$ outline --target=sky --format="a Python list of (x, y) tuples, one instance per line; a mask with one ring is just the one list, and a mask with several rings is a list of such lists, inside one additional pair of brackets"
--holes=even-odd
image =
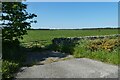
[[(119, 2), (119, 0), (25, 0), (28, 2)], [(12, 1), (13, 1), (14, 0), (12, 0)]]
[(35, 13), (37, 16), (38, 17), (33, 19), (37, 20), (37, 21), (36, 25), (35, 23), (32, 24), (32, 28), (44, 28), (61, 29), (73, 29), (90, 28), (94, 28), (111, 27), (118, 27), (118, 3), (116, 2), (28, 2), (26, 3), (28, 6), (27, 11), (31, 13)]

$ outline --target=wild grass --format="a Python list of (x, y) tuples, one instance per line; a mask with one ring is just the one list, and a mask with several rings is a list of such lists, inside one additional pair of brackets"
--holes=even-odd
[[(84, 58), (82, 57), (87, 58), (103, 61), (101, 62), (104, 62), (117, 65), (119, 64), (119, 51), (120, 47), (118, 42), (117, 44), (119, 45), (117, 45), (114, 43), (109, 45), (109, 46), (112, 45), (116, 45), (112, 47), (114, 48), (110, 48), (112, 49), (110, 51), (109, 48), (103, 48), (102, 50), (102, 47), (97, 47), (99, 46), (105, 44), (104, 42), (103, 44), (103, 41), (104, 40), (97, 40), (96, 41), (96, 42), (95, 41), (95, 40), (91, 43), (92, 42), (88, 40), (82, 40), (84, 41), (80, 41), (78, 45), (76, 45), (76, 47), (74, 49), (74, 54), (73, 52), (74, 57), (79, 58)], [(92, 43), (93, 43), (97, 43), (96, 44), (100, 42), (99, 41), (101, 41), (102, 42), (102, 44), (97, 45), (97, 46), (95, 44), (94, 45), (94, 47), (90, 45), (93, 45)], [(106, 39), (106, 43), (108, 43), (110, 41), (108, 40), (113, 40), (113, 39)], [(96, 46), (97, 50), (94, 48)], [(114, 41), (115, 40), (117, 39), (114, 39)]]

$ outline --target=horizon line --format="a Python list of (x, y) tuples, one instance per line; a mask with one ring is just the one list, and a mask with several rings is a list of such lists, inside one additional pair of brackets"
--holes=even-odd
[(100, 27), (102, 28), (98, 27), (90, 27), (92, 28), (88, 27), (89, 28), (85, 27), (87, 28), (29, 28), (32, 29), (98, 29), (111, 28), (120, 28), (120, 27)]
[(37, 29), (78, 29), (91, 28), (120, 28), (120, 26), (105, 26), (103, 27), (87, 27), (75, 28), (54, 28), (56, 27), (51, 28), (47, 27), (49, 28), (45, 27), (47, 28), (43, 27), (40, 27), (38, 28), (36, 27), (37, 28), (33, 27), (30, 28)]

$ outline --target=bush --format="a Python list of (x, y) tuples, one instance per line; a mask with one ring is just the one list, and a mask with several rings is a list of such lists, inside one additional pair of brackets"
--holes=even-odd
[(54, 51), (57, 51), (66, 53), (73, 54), (75, 45), (77, 44), (78, 40), (67, 38), (56, 38), (52, 40), (52, 46), (54, 47), (52, 47)]
[(84, 57), (98, 60), (109, 63), (115, 64), (119, 64), (118, 57), (118, 49), (120, 49), (120, 39), (116, 37), (104, 37), (106, 38), (94, 39), (79, 39), (81, 40), (76, 39), (76, 41), (73, 37), (73, 39), (69, 38), (58, 38), (53, 39), (53, 49), (57, 51), (68, 53), (73, 54), (74, 57), (79, 58)]
[(62, 52), (72, 54), (74, 49), (73, 48), (74, 44), (70, 43), (72, 44), (66, 45), (66, 44), (62, 46), (61, 51)]
[(120, 46), (119, 40), (117, 39), (113, 39), (105, 38), (107, 39), (102, 39), (90, 40), (88, 46), (87, 45), (88, 49), (90, 49), (92, 51), (96, 51), (100, 49), (107, 50), (107, 51), (111, 51)]
[(23, 62), (24, 62), (26, 55), (25, 56), (25, 51), (23, 51), (21, 46), (19, 46), (18, 42), (14, 41), (12, 42), (8, 41), (4, 41), (6, 42), (3, 42), (3, 49), (2, 53), (3, 53), (2, 57), (3, 61), (2, 66), (2, 76), (3, 80), (7, 78), (12, 78), (13, 77), (13, 73), (17, 71), (20, 67), (20, 65), (21, 67)]
[[(117, 64), (115, 65), (119, 64), (118, 53), (118, 51), (120, 48), (119, 44), (117, 39), (103, 39), (99, 40), (101, 39), (98, 39), (94, 40), (85, 40), (79, 41), (79, 44), (75, 46), (73, 55), (75, 56), (73, 57), (80, 58), (82, 57), (89, 58), (102, 61), (103, 62), (111, 63), (112, 64)], [(104, 48), (104, 46), (102, 45), (106, 45), (107, 47), (108, 48)], [(112, 47), (111, 49), (111, 45), (113, 45)], [(110, 49), (112, 50), (109, 50)]]
[(13, 74), (19, 67), (19, 63), (17, 63), (10, 61), (4, 60), (2, 63), (2, 70), (3, 76), (2, 74), (3, 79), (6, 78), (13, 78)]
[(74, 57), (78, 58), (83, 57), (84, 57), (84, 53), (85, 54), (87, 50), (86, 45), (87, 45), (87, 41), (86, 40), (83, 40), (79, 41), (79, 42), (74, 48), (74, 52), (73, 53)]

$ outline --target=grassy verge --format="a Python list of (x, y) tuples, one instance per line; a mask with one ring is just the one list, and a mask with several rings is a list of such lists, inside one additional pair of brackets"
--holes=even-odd
[(120, 44), (118, 39), (104, 39), (102, 40), (99, 39), (95, 40), (91, 40), (93, 41), (89, 40), (84, 40), (80, 41), (78, 45), (76, 45), (76, 47), (74, 49), (74, 54), (73, 52), (74, 57), (79, 58), (83, 57), (92, 59), (99, 60), (103, 62), (104, 62), (117, 65), (119, 64), (119, 60), (118, 56), (119, 52), (118, 51), (120, 48)]

